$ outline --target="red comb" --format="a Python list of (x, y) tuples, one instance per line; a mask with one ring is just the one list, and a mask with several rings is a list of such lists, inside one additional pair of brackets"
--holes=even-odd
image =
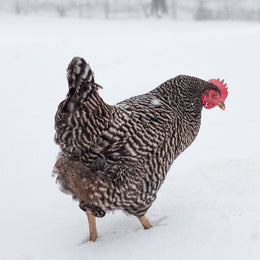
[(228, 94), (228, 91), (226, 85), (227, 87), (227, 83), (224, 84), (224, 80), (220, 81), (219, 77), (218, 79), (211, 79), (208, 81), (215, 85), (219, 88), (221, 93), (221, 97), (223, 100), (223, 102), (226, 98)]

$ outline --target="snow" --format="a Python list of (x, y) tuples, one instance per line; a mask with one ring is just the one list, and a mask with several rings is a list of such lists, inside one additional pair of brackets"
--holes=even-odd
[[(114, 21), (67, 19), (32, 17), (18, 17), (2, 14), (0, 18), (0, 45), (1, 97), (0, 173), (0, 260), (23, 259), (165, 259), (218, 259), (255, 260), (260, 258), (260, 128), (259, 113), (260, 23), (200, 22), (176, 22), (168, 20), (128, 20)], [(96, 243), (88, 242), (88, 227), (86, 217), (71, 198), (60, 192), (51, 173), (59, 149), (54, 143), (54, 116), (59, 102), (64, 98), (67, 91), (66, 68), (73, 56), (82, 56), (88, 61), (95, 74), (96, 81), (104, 87), (100, 92), (105, 101), (112, 104), (134, 95), (145, 93), (166, 80), (179, 74), (188, 74), (206, 79), (223, 77), (229, 88), (225, 112), (219, 109), (204, 110), (200, 133), (192, 145), (176, 160), (158, 194), (158, 198), (146, 215), (154, 227), (144, 231), (137, 219), (119, 212), (97, 219), (99, 238)]]

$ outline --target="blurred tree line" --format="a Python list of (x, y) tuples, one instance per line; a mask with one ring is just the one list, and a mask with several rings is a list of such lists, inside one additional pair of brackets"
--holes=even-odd
[(239, 20), (260, 20), (260, 0), (174, 0), (8, 0), (10, 1), (0, 0), (0, 10), (7, 10), (19, 14), (30, 14), (34, 13), (51, 14), (57, 15), (63, 17), (67, 16), (91, 18), (124, 18), (155, 17), (157, 18), (168, 17), (176, 19), (215, 20)]

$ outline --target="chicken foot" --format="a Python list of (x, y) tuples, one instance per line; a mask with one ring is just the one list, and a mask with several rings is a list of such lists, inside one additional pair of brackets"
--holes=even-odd
[(148, 220), (145, 216), (141, 217), (138, 217), (138, 218), (142, 225), (143, 225), (144, 229), (148, 229), (152, 228), (152, 226)]
[(86, 212), (88, 219), (89, 227), (90, 239), (89, 239), (90, 241), (95, 242), (98, 237), (96, 226), (96, 220), (94, 215), (89, 211)]

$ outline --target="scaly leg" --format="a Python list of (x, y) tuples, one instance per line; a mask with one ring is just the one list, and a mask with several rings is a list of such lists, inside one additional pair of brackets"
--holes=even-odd
[(138, 218), (142, 225), (143, 225), (144, 229), (148, 229), (152, 228), (152, 226), (148, 220), (145, 216), (141, 217), (138, 217)]
[(95, 242), (95, 241), (98, 237), (96, 226), (96, 223), (95, 216), (92, 215), (90, 211), (85, 212), (87, 213), (87, 214), (89, 225), (90, 241)]

